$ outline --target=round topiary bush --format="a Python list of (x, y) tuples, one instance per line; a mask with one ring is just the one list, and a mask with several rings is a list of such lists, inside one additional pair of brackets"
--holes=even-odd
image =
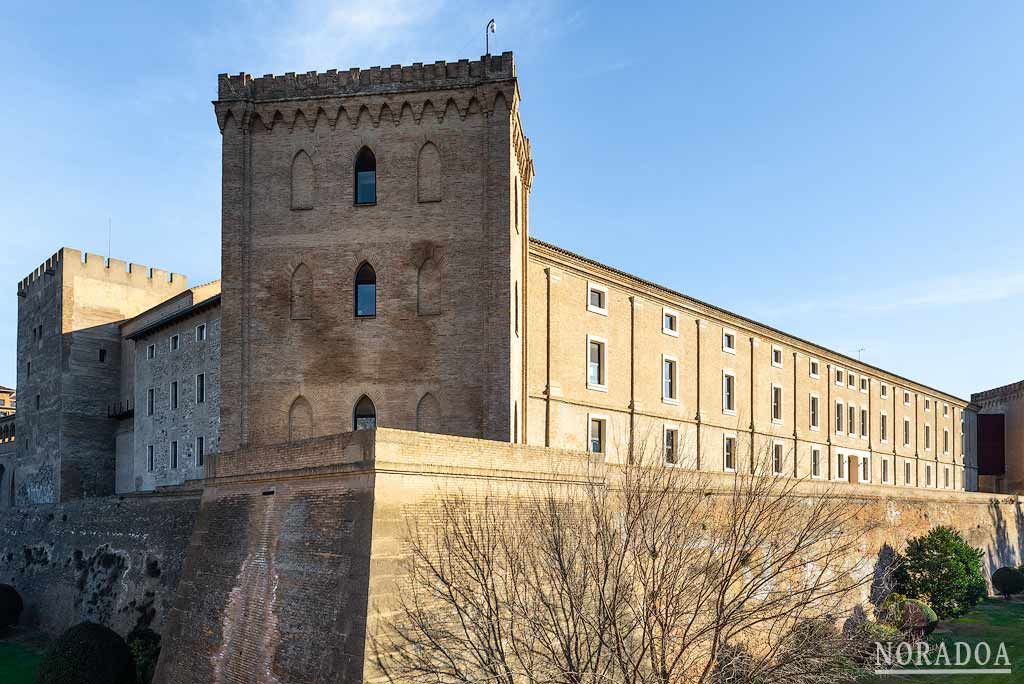
[(38, 670), (36, 684), (136, 684), (135, 664), (128, 646), (120, 636), (108, 628), (95, 623), (83, 622), (68, 629), (48, 650)]
[(1024, 572), (1016, 568), (1010, 567), (1002, 567), (995, 571), (992, 576), (992, 585), (997, 592), (1008, 600), (1013, 595), (1021, 593), (1024, 589)]
[(17, 625), (21, 614), (23, 610), (23, 603), (22, 599), (16, 590), (11, 586), (7, 584), (0, 584), (0, 629), (5, 629)]

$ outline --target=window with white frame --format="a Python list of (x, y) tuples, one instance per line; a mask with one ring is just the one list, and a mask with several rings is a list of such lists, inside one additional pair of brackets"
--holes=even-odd
[(881, 463), (881, 479), (884, 484), (890, 484), (890, 479), (889, 460), (885, 458), (882, 458)]
[(678, 312), (668, 308), (663, 308), (663, 313), (662, 317), (663, 321), (663, 333), (672, 336), (678, 337), (679, 333), (679, 317)]
[(722, 403), (723, 413), (731, 415), (735, 415), (735, 394), (736, 382), (735, 375), (729, 371), (723, 371), (722, 390)]
[(587, 336), (587, 385), (588, 389), (606, 391), (606, 343), (604, 339), (591, 336)]
[(664, 355), (662, 357), (662, 379), (663, 401), (670, 403), (677, 403), (677, 362), (675, 358)]
[(857, 413), (856, 406), (852, 405), (848, 405), (848, 434), (856, 436), (856, 417)]
[(847, 377), (848, 381), (848, 388), (856, 388), (856, 376), (853, 372), (849, 372)]
[(820, 429), (820, 400), (817, 395), (811, 394), (809, 398), (809, 428), (816, 431)]
[(178, 469), (178, 442), (175, 440), (171, 440), (169, 447), (169, 464), (171, 469)]
[(841, 386), (845, 384), (844, 381), (845, 375), (843, 369), (837, 367), (834, 372), (835, 376), (835, 384)]
[(884, 411), (880, 413), (880, 438), (883, 443), (888, 442), (888, 414)]
[(170, 335), (169, 342), (169, 347), (170, 351), (175, 351), (179, 349), (180, 343), (180, 339), (178, 334)]
[(153, 473), (155, 469), (154, 445), (147, 445), (147, 472)]
[(836, 456), (836, 480), (847, 480), (846, 469), (846, 459), (845, 455), (838, 453)]
[(773, 474), (780, 475), (783, 473), (784, 463), (784, 457), (783, 444), (779, 443), (774, 443), (773, 445), (772, 464)]
[(860, 380), (860, 391), (866, 394), (869, 390), (869, 382), (868, 378), (862, 376)]
[(588, 419), (588, 444), (590, 452), (602, 454), (605, 453), (606, 436), (607, 428), (607, 417), (601, 416), (591, 414)]
[(782, 348), (776, 345), (772, 345), (771, 352), (771, 361), (773, 367), (782, 368), (783, 366), (783, 352)]
[(723, 467), (725, 471), (734, 472), (736, 469), (736, 461), (737, 457), (736, 450), (736, 437), (733, 435), (725, 435), (723, 441)]
[(948, 454), (950, 450), (950, 434), (948, 429), (943, 429), (943, 453)]
[(812, 478), (821, 478), (821, 450), (817, 447), (812, 447), (811, 452), (811, 474)]
[(860, 433), (862, 438), (867, 438), (869, 430), (869, 421), (868, 410), (865, 408), (861, 408), (860, 415)]
[(926, 464), (925, 469), (925, 487), (932, 487), (932, 468), (931, 464)]
[(835, 404), (835, 430), (836, 434), (843, 434), (844, 418), (844, 405), (841, 400), (837, 400)]
[(904, 485), (912, 485), (912, 470), (910, 461), (904, 461)]
[(949, 413), (949, 405), (944, 403), (943, 406), (943, 415), (944, 417), (948, 417)]
[(202, 436), (196, 436), (195, 457), (195, 464), (198, 468), (204, 466), (205, 458), (205, 438)]
[(880, 383), (880, 395), (882, 399), (888, 399), (888, 385), (885, 383)]
[(207, 337), (207, 325), (205, 323), (197, 325), (195, 332), (195, 338), (197, 342), (205, 341)]
[(587, 307), (588, 311), (601, 315), (608, 316), (608, 288), (594, 283), (588, 283), (587, 296)]
[(931, 447), (931, 426), (926, 424), (924, 427), (924, 447), (926, 451), (930, 451)]
[(911, 436), (910, 421), (908, 418), (904, 418), (903, 425), (903, 444), (905, 447), (909, 447), (911, 442)]
[(861, 483), (871, 483), (870, 457), (866, 455), (863, 455), (859, 457), (859, 469), (858, 478)]
[(772, 421), (775, 423), (781, 423), (783, 414), (782, 393), (782, 387), (773, 384), (771, 388), (771, 411)]
[(147, 360), (151, 360), (155, 358), (155, 354), (156, 346), (155, 344), (149, 344), (147, 347)]
[(678, 433), (676, 429), (666, 427), (664, 435), (664, 450), (665, 462), (669, 464), (673, 464), (677, 463)]
[(924, 402), (925, 411), (930, 413), (931, 409), (931, 400), (927, 398), (926, 398)]
[(820, 362), (816, 358), (811, 358), (809, 362), (809, 374), (811, 378), (819, 379), (820, 375)]
[(732, 354), (736, 354), (736, 335), (735, 331), (728, 329), (723, 329), (722, 340), (722, 347), (724, 352)]
[(911, 393), (908, 391), (904, 390), (903, 395), (903, 397), (904, 405), (909, 406), (911, 403)]

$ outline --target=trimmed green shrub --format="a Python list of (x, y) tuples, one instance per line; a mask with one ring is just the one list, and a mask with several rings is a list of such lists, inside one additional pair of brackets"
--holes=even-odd
[(1016, 568), (1010, 567), (1002, 567), (995, 571), (992, 576), (992, 584), (995, 590), (1006, 599), (1009, 600), (1012, 595), (1021, 593), (1024, 589), (1024, 572)]
[(135, 664), (128, 646), (120, 636), (108, 628), (95, 623), (83, 622), (68, 629), (48, 650), (40, 666), (36, 680), (37, 684), (136, 684)]
[(883, 603), (879, 611), (879, 621), (887, 627), (916, 637), (930, 634), (938, 624), (938, 618), (934, 610), (926, 603), (918, 599), (912, 599), (898, 593), (892, 593)]
[(160, 652), (160, 635), (148, 628), (137, 627), (128, 634), (126, 641), (136, 665), (137, 684), (151, 684)]
[(937, 526), (923, 536), (909, 540), (905, 554), (899, 559), (899, 569), (896, 575), (900, 592), (907, 596), (924, 600), (934, 611), (940, 620), (958, 617), (968, 612), (988, 595), (988, 587), (981, 566), (982, 551), (969, 545), (956, 530), (945, 526)]
[(0, 629), (5, 629), (17, 625), (21, 614), (23, 610), (23, 601), (16, 589), (10, 585), (6, 584), (0, 584)]

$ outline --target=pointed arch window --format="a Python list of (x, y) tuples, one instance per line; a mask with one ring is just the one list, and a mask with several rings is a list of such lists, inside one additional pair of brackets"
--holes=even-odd
[(377, 200), (376, 184), (376, 161), (373, 152), (367, 147), (363, 147), (358, 153), (355, 164), (355, 188), (354, 195), (356, 204), (375, 204)]
[(441, 431), (441, 411), (439, 402), (433, 394), (428, 392), (424, 394), (417, 406), (416, 418), (418, 431), (437, 433)]
[(433, 258), (428, 258), (421, 266), (417, 274), (417, 310), (420, 315), (430, 315), (440, 313), (440, 272), (437, 261)]
[(314, 187), (315, 181), (313, 164), (310, 157), (304, 150), (300, 150), (293, 159), (292, 166), (291, 189), (291, 209), (296, 210), (303, 210), (312, 209), (314, 204)]
[(308, 401), (301, 394), (293, 402), (289, 410), (288, 425), (288, 433), (289, 441), (297, 441), (306, 439), (312, 436), (313, 426), (313, 421), (312, 408)]
[(304, 264), (300, 264), (294, 271), (291, 282), (290, 300), (291, 320), (303, 320), (311, 318), (312, 278), (310, 269)]
[(356, 430), (371, 429), (376, 428), (376, 413), (374, 404), (367, 396), (363, 395), (357, 403), (354, 410), (353, 422)]
[(376, 275), (372, 265), (364, 262), (357, 271), (355, 281), (355, 317), (374, 317), (376, 313)]
[(441, 200), (441, 158), (437, 147), (431, 142), (426, 142), (420, 150), (418, 161), (418, 202), (435, 202)]

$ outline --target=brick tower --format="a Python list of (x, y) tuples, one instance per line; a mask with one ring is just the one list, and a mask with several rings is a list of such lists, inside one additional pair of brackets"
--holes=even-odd
[(521, 440), (524, 342), (524, 265), (527, 241), (527, 198), (533, 174), (529, 145), (520, 128), (518, 87), (512, 53), (469, 61), (273, 76), (221, 75), (215, 109), (223, 140), (222, 255), (223, 262), (222, 449), (282, 442), (376, 425), (502, 440)]

